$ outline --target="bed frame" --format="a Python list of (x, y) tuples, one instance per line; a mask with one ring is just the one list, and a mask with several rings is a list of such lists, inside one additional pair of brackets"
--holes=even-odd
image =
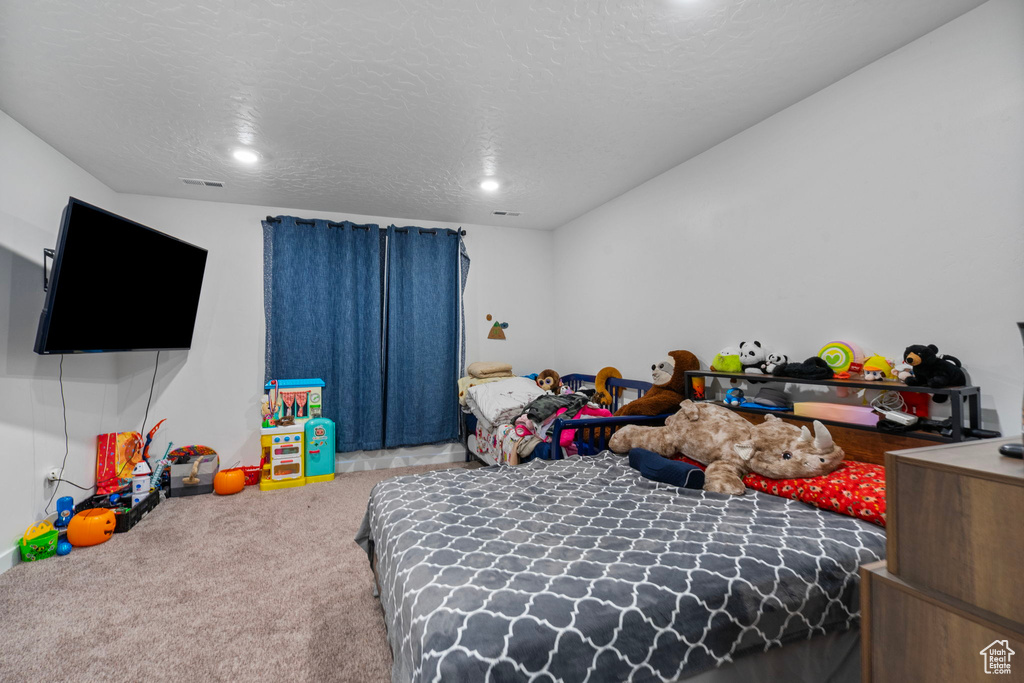
[[(628, 424), (661, 425), (668, 414), (652, 418), (634, 416), (613, 418), (594, 418), (582, 420), (555, 420), (551, 443), (559, 443), (562, 429), (571, 429), (577, 426), (616, 426)], [(653, 385), (646, 381), (616, 378), (609, 378), (606, 383), (613, 402), (608, 409), (613, 413), (628, 401), (644, 396)], [(586, 443), (598, 451), (607, 449), (607, 439), (614, 430), (578, 430), (575, 441), (580, 444)], [(466, 450), (466, 462), (480, 458), (469, 446), (469, 437), (474, 430), (469, 426), (471, 417), (475, 427), (475, 420), (470, 413), (462, 413), (460, 417), (460, 439)], [(587, 387), (593, 388), (596, 382), (596, 375), (572, 373), (561, 377), (561, 383), (575, 391)], [(551, 456), (542, 459), (563, 459), (562, 448), (551, 447)]]
[[(874, 432), (862, 429), (856, 430), (831, 423), (828, 427), (834, 439), (842, 445), (846, 454), (845, 460), (885, 465), (885, 452), (922, 446), (921, 440), (908, 435)], [(575, 442), (585, 444), (598, 451), (606, 449), (608, 440), (617, 427), (630, 424), (649, 426), (662, 426), (671, 413), (648, 417), (634, 416), (572, 420), (557, 419), (553, 424), (552, 443), (558, 443), (563, 429), (577, 429)], [(621, 387), (636, 390), (639, 398), (651, 388), (652, 384), (633, 380), (620, 380), (610, 379), (607, 384), (611, 387)], [(571, 375), (564, 379), (573, 378), (570, 386), (575, 390), (595, 380), (593, 375)], [(762, 422), (765, 413), (750, 411), (737, 410), (733, 411), (754, 424)], [(612, 413), (619, 408), (621, 396), (621, 391), (613, 395)], [(798, 426), (806, 425), (807, 421), (800, 421), (782, 416), (782, 420)], [(562, 459), (561, 449), (552, 449), (555, 459)], [(613, 429), (584, 429), (588, 427), (609, 427)]]
[[(841, 443), (846, 453), (846, 460), (884, 464), (885, 452), (921, 446), (921, 441), (905, 435), (851, 429), (836, 425), (829, 425), (829, 429), (836, 441)], [(607, 443), (616, 428), (625, 425), (662, 426), (671, 413), (654, 416), (630, 416), (603, 418), (571, 419), (557, 419), (552, 426), (551, 444), (559, 444), (562, 431), (568, 429), (576, 429), (575, 443), (600, 451), (608, 447)], [(613, 413), (630, 400), (641, 397), (653, 386), (650, 382), (626, 379), (609, 378), (607, 384), (613, 400), (610, 409)], [(562, 382), (575, 391), (585, 387), (593, 387), (596, 380), (596, 375), (574, 373), (562, 377)], [(762, 413), (735, 411), (740, 415), (753, 423), (759, 423), (764, 419)], [(561, 448), (552, 448), (548, 459), (560, 459), (564, 458)], [(463, 438), (467, 451), (467, 462), (477, 456), (468, 449), (468, 440)], [(793, 420), (783, 416), (784, 421), (800, 426), (807, 422)]]

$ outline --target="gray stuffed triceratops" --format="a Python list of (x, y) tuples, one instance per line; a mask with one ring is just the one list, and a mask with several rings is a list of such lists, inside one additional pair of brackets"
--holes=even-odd
[(665, 456), (681, 453), (707, 466), (704, 491), (739, 495), (745, 492), (743, 478), (749, 471), (774, 479), (804, 478), (825, 475), (839, 467), (845, 456), (844, 451), (833, 443), (831, 435), (822, 423), (814, 420), (814, 436), (806, 426), (798, 428), (768, 413), (763, 422), (755, 425), (727, 408), (713, 404), (683, 400), (678, 412), (667, 419), (664, 427), (625, 426), (612, 436), (608, 446), (613, 452), (624, 453), (635, 447), (648, 449)]

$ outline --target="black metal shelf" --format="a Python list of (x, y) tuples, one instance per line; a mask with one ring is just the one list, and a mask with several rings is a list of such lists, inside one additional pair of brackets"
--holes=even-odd
[[(907, 436), (945, 443), (961, 442), (967, 439), (964, 430), (964, 417), (963, 402), (968, 402), (967, 427), (978, 430), (981, 426), (980, 403), (980, 388), (972, 385), (936, 388), (920, 386), (908, 386), (902, 382), (889, 380), (875, 381), (831, 379), (827, 380), (816, 380), (764, 375), (695, 370), (686, 372), (686, 399), (697, 400), (703, 398), (694, 395), (692, 378), (696, 377), (742, 381), (755, 384), (785, 384), (826, 386), (855, 389), (893, 390), (903, 392), (925, 393), (932, 395), (945, 395), (950, 397), (951, 423), (952, 433), (950, 437), (915, 430), (906, 433)], [(767, 412), (800, 420), (819, 419), (823, 424), (879, 432), (875, 427), (846, 422), (813, 418), (782, 411), (764, 411), (736, 406), (730, 406), (720, 403), (732, 409), (759, 414)]]
[[(797, 414), (791, 411), (770, 410), (753, 408), (748, 406), (732, 406), (721, 401), (714, 400), (706, 402), (725, 407), (735, 411), (761, 415), (769, 414), (810, 423), (816, 421), (820, 422), (827, 426), (834, 426), (876, 433), (880, 433), (878, 429), (874, 426), (828, 419)], [(941, 443), (953, 443), (953, 438), (919, 430), (905, 433), (904, 436)]]
[(830, 386), (863, 389), (891, 390), (944, 395), (955, 395), (966, 396), (979, 393), (980, 387), (970, 385), (936, 388), (921, 386), (909, 386), (902, 382), (891, 380), (872, 381), (835, 379), (823, 380), (802, 379), (789, 377), (740, 373), (729, 373), (713, 371), (686, 371), (687, 376), (701, 376), (760, 382), (789, 383)]

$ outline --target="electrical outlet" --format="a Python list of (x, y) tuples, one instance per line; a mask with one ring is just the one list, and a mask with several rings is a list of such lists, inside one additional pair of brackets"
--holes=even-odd
[(55, 482), (59, 481), (61, 473), (59, 468), (52, 468), (45, 473), (45, 478), (47, 482)]

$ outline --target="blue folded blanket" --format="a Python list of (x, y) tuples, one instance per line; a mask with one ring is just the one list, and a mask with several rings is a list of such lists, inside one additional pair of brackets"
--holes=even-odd
[(632, 448), (629, 454), (629, 463), (631, 467), (637, 470), (645, 477), (654, 481), (666, 483), (680, 487), (699, 489), (703, 488), (705, 477), (704, 471), (694, 465), (679, 461), (671, 460), (649, 450), (637, 448)]

